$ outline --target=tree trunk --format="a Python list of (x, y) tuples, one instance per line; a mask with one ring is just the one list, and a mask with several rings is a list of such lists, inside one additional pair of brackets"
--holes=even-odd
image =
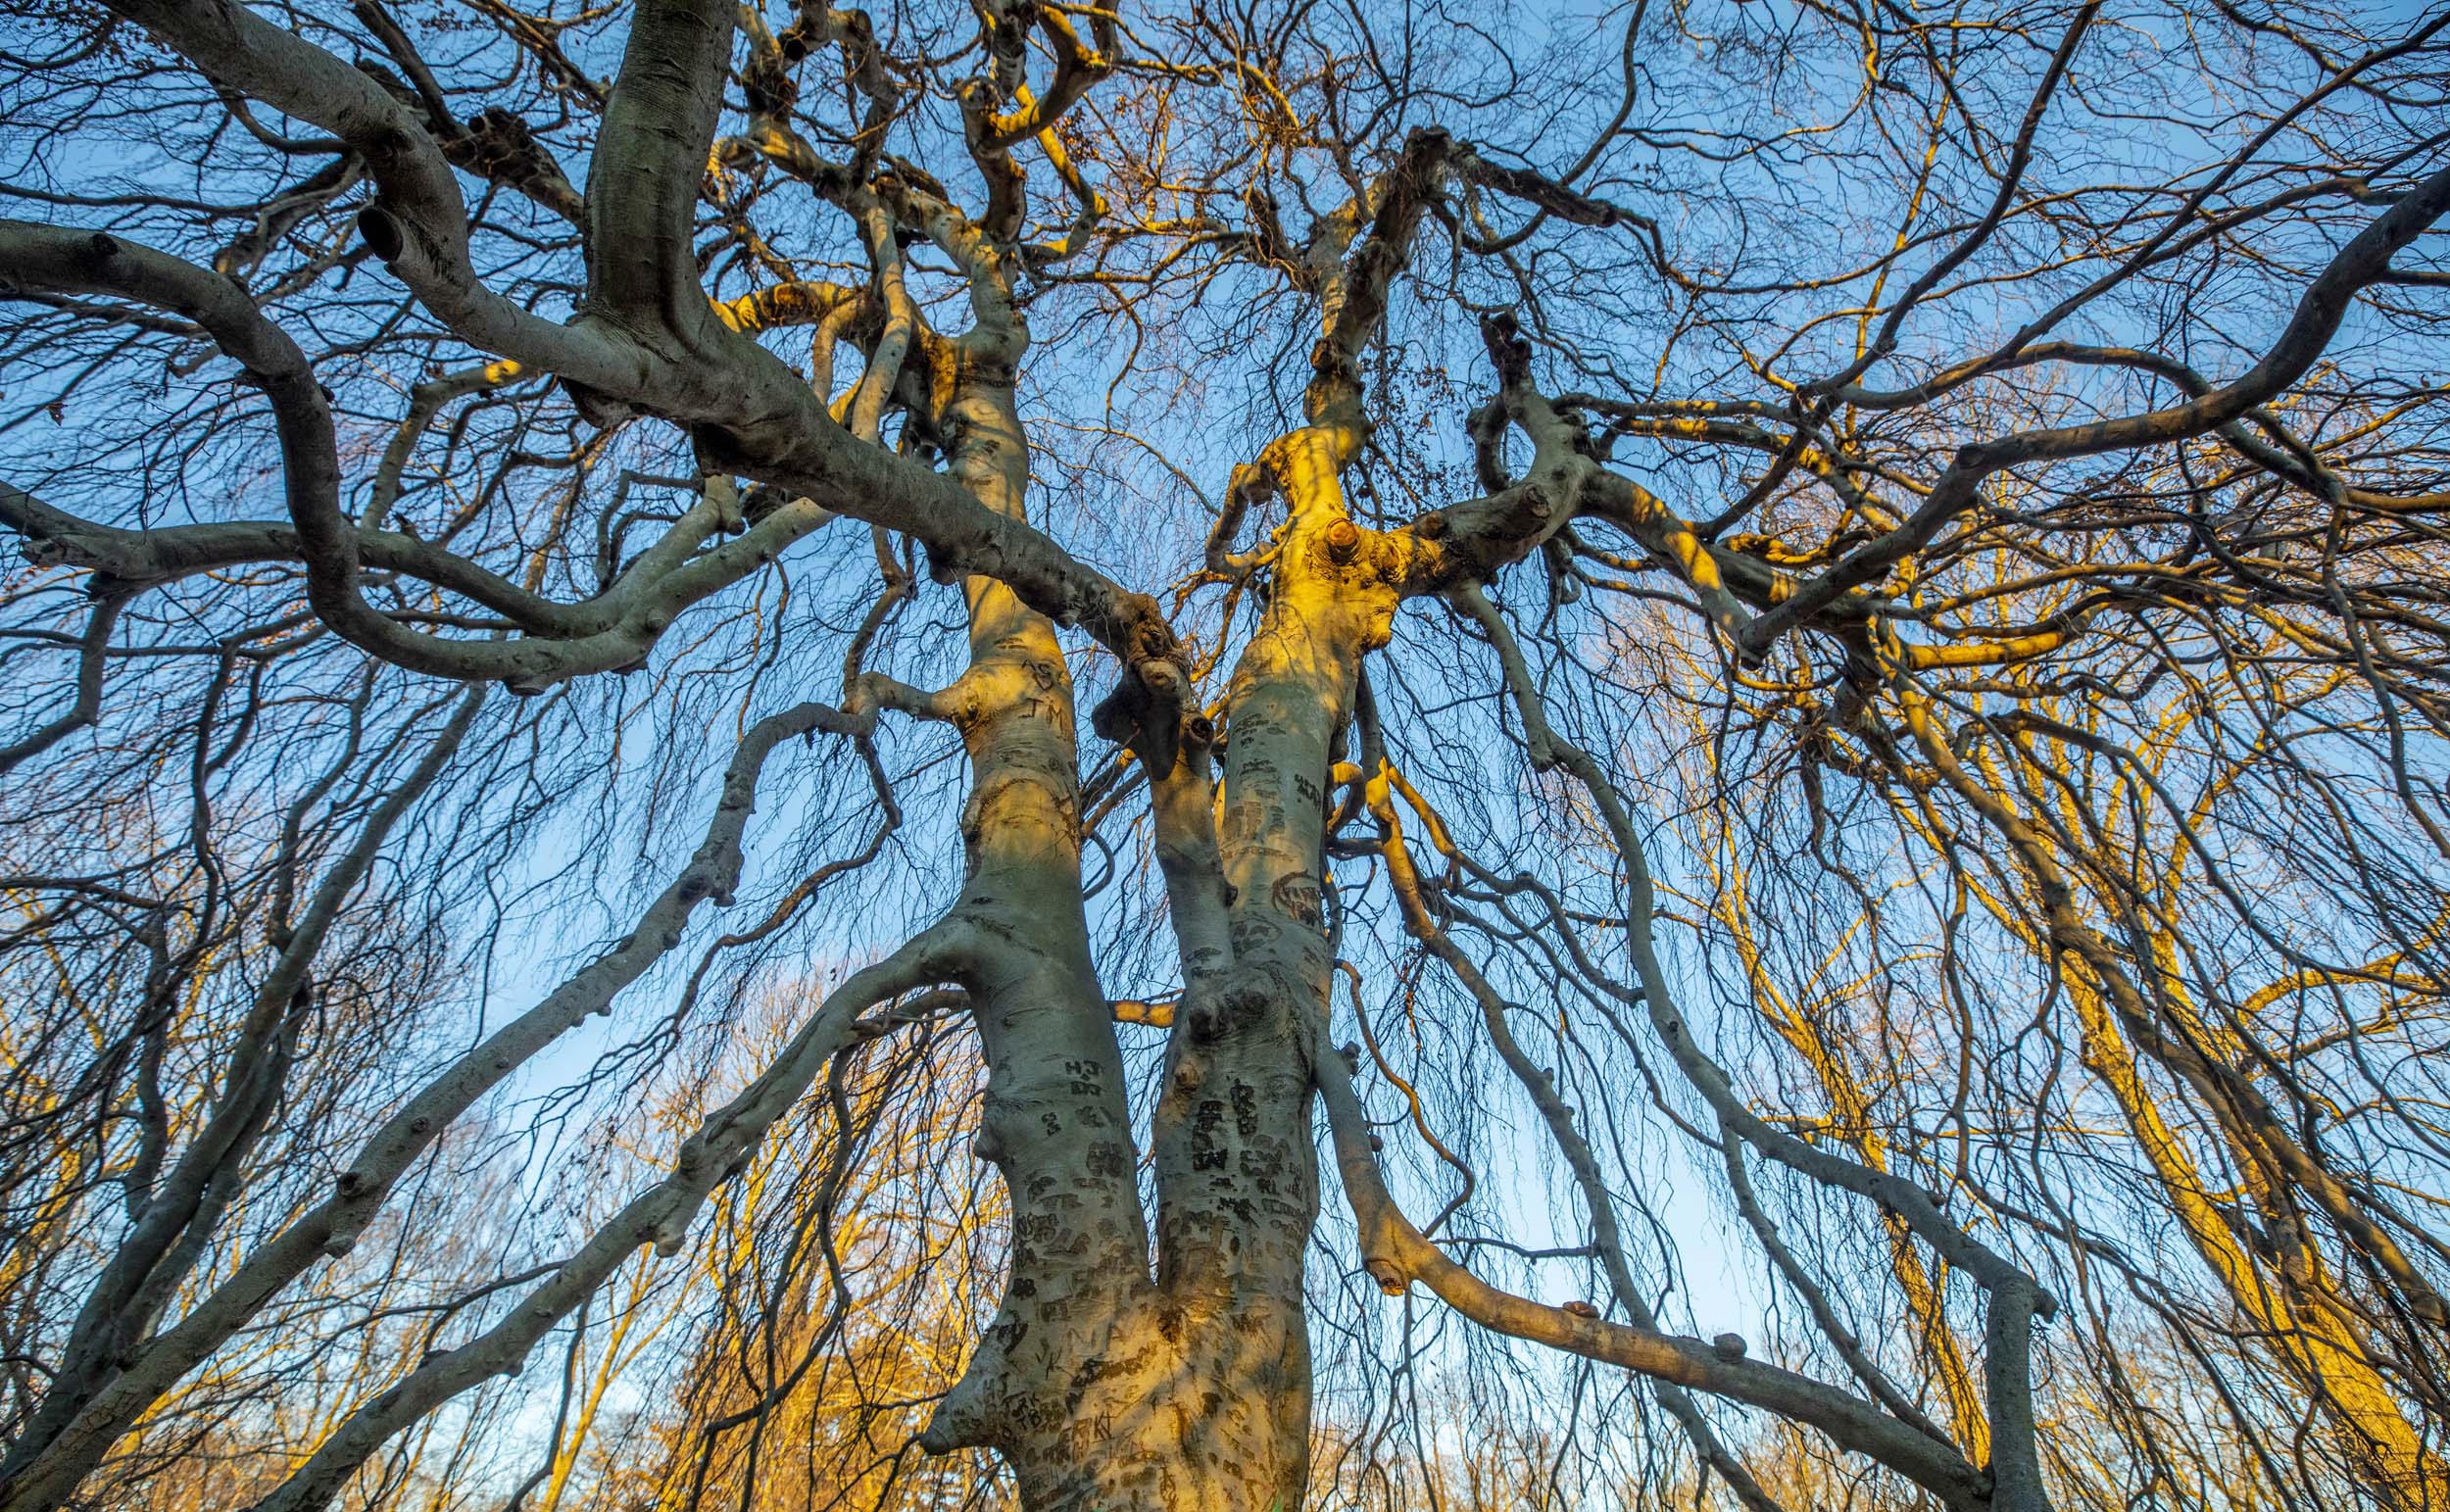
[[(1080, 888), (1071, 695), (1050, 625), (1000, 588), (972, 582), (972, 668), (950, 697), (972, 759), (973, 792), (963, 827), (970, 868), (962, 907), (1009, 947), (979, 965), (971, 985), (990, 1072), (981, 1155), (996, 1164), (1011, 1195), (1013, 1241), (1007, 1288), (996, 1320), (922, 1441), (932, 1451), (990, 1444), (1012, 1466), (1031, 1511), (1235, 1512), (1300, 1505), (1307, 1483), (1310, 1359), (1302, 1293), (1303, 1255), (1319, 1207), (1309, 1049), (1321, 1030), (1334, 959), (1322, 907), (1324, 797), (1366, 650), (1383, 642), (1395, 600), (1344, 511), (1335, 476), (1347, 432), (1325, 426), (1295, 433), (1269, 452), (1295, 519), (1270, 612), (1233, 678), (1221, 828), (1209, 835), (1204, 749), (1182, 751), (1172, 773), (1157, 773), (1161, 855), (1176, 893), (1187, 989), (1173, 1025), (1152, 1146), (1158, 1205), (1153, 1261), (1133, 1165), (1111, 1019), (1091, 968)], [(1010, 413), (1003, 395), (961, 420), (956, 473), (997, 508), (1016, 507), (1023, 478), (1017, 428), (993, 445), (1009, 457), (1000, 473), (980, 464), (986, 431)]]

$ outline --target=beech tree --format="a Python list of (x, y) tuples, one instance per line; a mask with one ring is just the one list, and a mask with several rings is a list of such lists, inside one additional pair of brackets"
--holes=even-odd
[[(685, 0), (27, 0), (6, 21), (0, 517), (24, 554), (4, 584), (0, 1508), (142, 1505), (219, 1454), (261, 1510), (577, 1498), (596, 1424), (660, 1423), (652, 1504), (818, 1505), (808, 1445), (916, 1432), (828, 1482), (841, 1497), (1010, 1496), (1035, 1509), (1240, 1509), (1494, 1498), (1621, 1505), (2450, 1507), (2450, 787), (2449, 10), (2252, 0), (2015, 0), (1951, 8), (1698, 0), (1507, 14), (1433, 0), (1311, 4)], [(853, 1255), (880, 1255), (936, 1323), (884, 1344)], [(811, 1427), (844, 1390), (885, 1417)]]

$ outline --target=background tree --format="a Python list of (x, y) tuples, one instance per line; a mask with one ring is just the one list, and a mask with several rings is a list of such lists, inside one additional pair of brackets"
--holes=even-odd
[(2092, 1), (1922, 11), (1748, 0), (1499, 19), (1444, 5), (612, 4), (106, 2), (21, 7), (8, 21), (1, 516), (28, 561), (6, 581), (0, 1150), (7, 1509), (177, 1498), (205, 1467), (269, 1512), (331, 1504), (848, 1504), (1005, 1495), (1030, 1508), (1249, 1508), (1444, 1494), (2002, 1508), (2450, 1503), (2442, 935), (2450, 913), (2443, 587), (2450, 11)]

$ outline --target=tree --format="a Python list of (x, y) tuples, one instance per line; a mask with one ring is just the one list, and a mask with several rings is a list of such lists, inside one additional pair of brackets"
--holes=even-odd
[[(877, 11), (655, 0), (525, 12), (499, 0), (43, 0), (8, 23), (7, 450), (0, 514), (29, 559), (7, 591), (7, 1411), (0, 1506), (136, 1495), (168, 1403), (240, 1434), (307, 1378), (353, 1383), (257, 1503), (271, 1512), (478, 1483), (561, 1496), (601, 1407), (605, 1316), (676, 1306), (641, 1250), (698, 1254), (671, 1282), (780, 1308), (692, 1337), (852, 1359), (844, 1291), (724, 1239), (781, 1132), (847, 1153), (890, 1122), (905, 1062), (981, 1069), (970, 1144), (997, 1178), (997, 1295), (906, 1458), (991, 1450), (1026, 1508), (1294, 1508), (1321, 1444), (1369, 1446), (1315, 1479), (1365, 1488), (1433, 1364), (1558, 1424), (1498, 1439), (1597, 1467), (1652, 1414), (1628, 1504), (1676, 1486), (1760, 1512), (1818, 1486), (1934, 1506), (2450, 1504), (2450, 1149), (2441, 1137), (2450, 668), (2442, 642), (2450, 12), (2049, 0), (1942, 12), (1747, 0), (1501, 19), (1425, 0), (1303, 7), (909, 1)], [(302, 1314), (391, 1286), (422, 1298), (418, 1354), (352, 1375)], [(569, 1160), (580, 1146), (678, 1086), (691, 1127), (626, 1162)], [(760, 993), (844, 961), (742, 1079), (735, 1031)], [(682, 1428), (805, 1401), (679, 1369)], [(1762, 1277), (1752, 1341), (1686, 1257)], [(786, 1231), (826, 1230), (854, 1182), (840, 1162)], [(491, 1274), (413, 1231), (508, 1234)], [(942, 1211), (886, 1250), (927, 1280)]]

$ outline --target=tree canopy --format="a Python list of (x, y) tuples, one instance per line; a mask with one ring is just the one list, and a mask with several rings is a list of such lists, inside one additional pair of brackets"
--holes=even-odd
[(1657, 0), (1549, 11), (1427, 0), (1101, 1), (21, 0), (0, 24), (0, 523), (23, 550), (0, 598), (0, 1506), (1218, 1509), (1453, 1507), (2450, 1508), (2450, 9), (2263, 0)]

